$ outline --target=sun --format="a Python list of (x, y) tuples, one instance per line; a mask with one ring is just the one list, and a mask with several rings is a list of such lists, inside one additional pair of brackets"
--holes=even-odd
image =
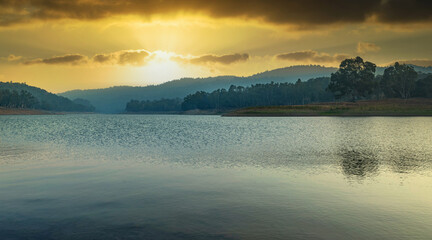
[(183, 72), (181, 67), (174, 61), (170, 58), (176, 54), (163, 51), (154, 51), (148, 63), (138, 69), (140, 78), (140, 82), (145, 81), (146, 85), (158, 84), (175, 79), (180, 77)]

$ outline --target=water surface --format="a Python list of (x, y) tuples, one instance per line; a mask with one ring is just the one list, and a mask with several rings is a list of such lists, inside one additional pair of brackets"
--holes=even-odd
[(0, 116), (0, 237), (6, 239), (290, 239), (432, 239), (432, 117), (387, 117), (240, 118), (226, 118), (215, 116), (123, 115), (57, 115), (53, 116)]

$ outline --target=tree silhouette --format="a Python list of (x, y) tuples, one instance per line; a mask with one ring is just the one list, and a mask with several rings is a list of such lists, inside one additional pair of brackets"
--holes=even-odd
[(404, 64), (400, 64), (396, 61), (395, 65), (385, 69), (383, 77), (381, 83), (382, 88), (386, 95), (390, 97), (400, 97), (406, 99), (410, 97), (415, 88), (417, 76), (417, 72), (411, 66)]
[(337, 72), (332, 74), (330, 83), (328, 89), (334, 93), (335, 97), (339, 99), (345, 97), (351, 98), (354, 101), (361, 97), (365, 97), (373, 91), (375, 83), (374, 80), (375, 75), (376, 65), (370, 62), (364, 62), (362, 58), (356, 57), (357, 58), (347, 59), (341, 62), (340, 66)]

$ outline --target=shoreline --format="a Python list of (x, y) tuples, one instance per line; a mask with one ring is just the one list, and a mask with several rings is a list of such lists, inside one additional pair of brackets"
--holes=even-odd
[(96, 114), (93, 112), (59, 112), (51, 111), (36, 109), (30, 109), (12, 108), (8, 108), (0, 107), (0, 116), (3, 115), (58, 115), (77, 114)]
[(331, 116), (340, 117), (417, 117), (432, 116), (432, 99), (420, 99), (416, 98), (407, 100), (399, 99), (371, 100), (366, 100), (355, 102), (336, 102), (318, 103), (303, 105), (264, 106), (256, 107), (251, 107), (234, 110), (228, 113), (221, 115), (225, 117), (333, 117)]
[(59, 113), (42, 110), (34, 109), (28, 109), (12, 108), (8, 108), (0, 107), (0, 115), (58, 115)]
[(223, 114), (222, 117), (432, 117), (432, 114), (427, 115), (417, 114), (362, 114), (364, 115), (358, 114), (340, 114), (328, 115), (312, 114), (306, 115), (308, 114), (294, 114), (288, 115), (278, 114), (280, 115), (274, 114)]

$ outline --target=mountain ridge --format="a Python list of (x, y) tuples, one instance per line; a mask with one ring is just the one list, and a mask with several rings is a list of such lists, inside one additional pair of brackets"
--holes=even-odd
[[(71, 99), (80, 98), (88, 100), (95, 107), (97, 111), (105, 113), (115, 113), (122, 112), (127, 104), (131, 99), (144, 100), (157, 100), (163, 98), (182, 98), (197, 91), (203, 91), (210, 92), (222, 88), (228, 88), (232, 85), (243, 86), (249, 86), (253, 84), (276, 82), (289, 82), (293, 83), (300, 79), (303, 81), (313, 78), (324, 77), (328, 77), (338, 68), (315, 65), (298, 65), (296, 66), (284, 67), (258, 73), (245, 77), (241, 77), (229, 75), (203, 78), (182, 78), (169, 81), (158, 85), (140, 86), (114, 86), (106, 88), (79, 90), (73, 90), (57, 94)], [(416, 71), (432, 73), (432, 68), (415, 66)], [(377, 67), (377, 75), (382, 74), (386, 67)]]

